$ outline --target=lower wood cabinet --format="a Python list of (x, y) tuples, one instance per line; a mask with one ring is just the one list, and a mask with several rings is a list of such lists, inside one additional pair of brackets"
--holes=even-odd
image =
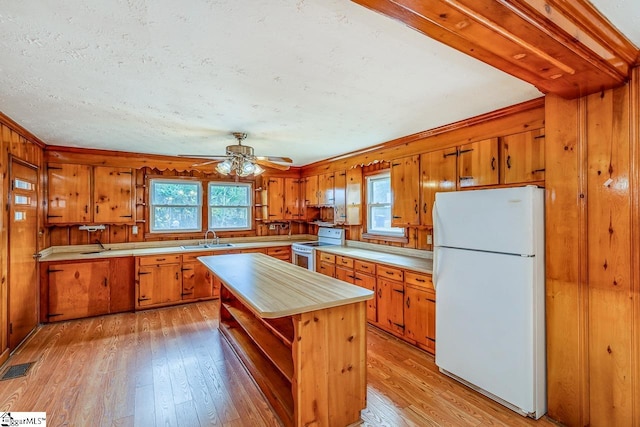
[(133, 293), (133, 258), (129, 257), (95, 261), (68, 261), (44, 263), (41, 267), (41, 322), (68, 320), (133, 310), (134, 306)]
[(431, 279), (431, 275), (368, 261), (316, 251), (316, 271), (329, 276), (372, 290), (376, 297), (367, 301), (367, 318), (368, 322), (428, 352), (435, 354), (435, 306), (436, 296)]
[(137, 257), (136, 285), (136, 308), (166, 305), (178, 302), (182, 300), (181, 259), (181, 255), (163, 255), (159, 256)]

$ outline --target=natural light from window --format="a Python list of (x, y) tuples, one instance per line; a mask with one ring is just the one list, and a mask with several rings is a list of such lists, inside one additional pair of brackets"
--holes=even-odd
[(150, 202), (150, 232), (170, 232), (201, 231), (202, 196), (202, 184), (196, 181), (174, 180), (155, 179), (151, 181)]
[(208, 185), (209, 203), (209, 228), (216, 230), (246, 230), (251, 229), (251, 184), (247, 183), (227, 183), (213, 182)]
[(387, 171), (367, 177), (367, 232), (371, 234), (387, 235), (392, 236), (404, 236), (404, 228), (394, 227), (391, 226), (391, 213), (392, 199), (390, 177), (390, 173)]

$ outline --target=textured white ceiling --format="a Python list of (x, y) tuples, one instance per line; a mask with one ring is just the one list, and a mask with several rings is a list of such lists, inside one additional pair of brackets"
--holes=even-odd
[[(532, 86), (440, 44), (407, 27), (346, 0), (188, 0), (183, 2), (140, 0), (101, 1), (69, 0), (64, 2), (3, 0), (0, 12), (0, 109), (48, 144), (163, 154), (222, 154), (226, 145), (235, 143), (230, 131), (244, 131), (250, 134), (246, 142), (259, 155), (288, 155), (301, 165), (449, 123), (541, 96)], [(638, 20), (630, 22), (637, 37)]]
[(617, 28), (636, 46), (640, 48), (640, 0), (591, 0), (590, 2)]

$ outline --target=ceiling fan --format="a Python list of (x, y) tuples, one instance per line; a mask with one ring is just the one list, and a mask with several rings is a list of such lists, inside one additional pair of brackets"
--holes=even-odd
[(285, 163), (293, 163), (292, 159), (287, 157), (267, 156), (255, 156), (253, 147), (242, 145), (242, 141), (246, 139), (247, 134), (243, 132), (232, 132), (231, 134), (236, 138), (237, 144), (226, 146), (226, 155), (179, 155), (182, 157), (210, 159), (206, 162), (194, 164), (193, 166), (202, 166), (217, 163), (216, 171), (224, 175), (236, 175), (241, 177), (245, 177), (251, 175), (258, 175), (264, 172), (263, 166), (280, 170), (288, 170), (290, 166)]

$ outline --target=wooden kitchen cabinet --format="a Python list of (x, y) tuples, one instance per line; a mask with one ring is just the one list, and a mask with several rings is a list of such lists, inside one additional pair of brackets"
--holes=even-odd
[[(357, 285), (370, 290), (374, 292), (374, 295), (377, 295), (376, 288), (376, 277), (372, 275), (357, 269), (358, 261), (356, 261), (356, 266), (354, 274), (354, 283)], [(367, 320), (370, 322), (377, 323), (377, 306), (376, 302), (377, 298), (375, 297), (367, 301)]]
[(347, 221), (346, 198), (347, 176), (346, 171), (337, 171), (334, 175), (334, 203), (335, 213), (334, 222), (341, 224), (345, 224)]
[(302, 191), (302, 180), (295, 178), (284, 178), (284, 220), (301, 220), (305, 217), (304, 210), (304, 204), (301, 189)]
[(134, 186), (132, 169), (128, 168), (111, 167), (50, 163), (47, 167), (48, 184), (47, 189), (47, 224), (80, 224), (95, 223), (112, 224), (133, 223), (133, 208)]
[(501, 171), (503, 178), (502, 183), (507, 184), (522, 183), (538, 181), (543, 181), (545, 177), (544, 134), (544, 128), (506, 136), (502, 138), (502, 159), (503, 159)]
[(335, 277), (335, 263), (336, 255), (330, 254), (320, 251), (315, 251), (316, 260), (316, 272), (323, 274), (330, 277)]
[(400, 336), (404, 335), (404, 286), (403, 282), (399, 282), (378, 276), (377, 281), (377, 314), (378, 322), (382, 327), (391, 332)]
[(305, 196), (305, 204), (308, 205), (315, 206), (319, 204), (319, 177), (316, 175), (312, 176), (308, 176), (304, 178)]
[(163, 255), (157, 256), (137, 257), (137, 261), (136, 276), (137, 280), (136, 293), (136, 309), (146, 308), (152, 306), (160, 306), (174, 304), (182, 300), (181, 259), (181, 255)]
[(392, 202), (392, 218), (391, 225), (394, 227), (403, 227), (420, 225), (419, 205), (420, 201), (420, 156), (417, 155), (391, 160), (391, 169), (390, 176), (391, 180)]
[(95, 261), (66, 261), (46, 263), (41, 266), (41, 322), (68, 320), (133, 310), (134, 291), (133, 286), (133, 259), (129, 257)]
[(318, 176), (318, 205), (326, 205), (333, 206), (335, 203), (335, 176), (333, 171), (329, 173), (325, 173)]
[(204, 252), (202, 253), (191, 253), (183, 255), (181, 268), (182, 276), (182, 290), (181, 297), (182, 301), (189, 300), (209, 299), (213, 297), (213, 280), (212, 275), (208, 269), (202, 263), (197, 260), (197, 257), (211, 255), (211, 253)]
[(499, 184), (498, 145), (498, 138), (491, 138), (485, 140), (479, 141), (464, 145), (459, 147), (458, 164), (459, 184), (460, 188), (478, 186)]
[(93, 209), (91, 201), (91, 166), (71, 164), (60, 164), (50, 163), (47, 167), (48, 190), (47, 195), (47, 223), (52, 224), (81, 224), (90, 222), (93, 217)]
[(345, 225), (362, 225), (362, 186), (363, 180), (362, 169), (358, 167), (350, 169), (346, 172), (346, 216)]
[(435, 193), (440, 192), (455, 191), (457, 179), (457, 147), (423, 154), (420, 156), (421, 184), (421, 225), (433, 225), (433, 207), (435, 200)]
[(292, 262), (291, 247), (289, 246), (279, 246), (277, 247), (270, 247), (266, 248), (266, 254), (272, 257), (288, 262)]
[(421, 286), (407, 285), (405, 288), (405, 303), (404, 314), (405, 336), (410, 339), (415, 341), (419, 346), (432, 353), (435, 353), (435, 293)]
[(285, 219), (285, 215), (284, 184), (284, 178), (270, 177), (267, 180), (266, 200), (267, 210), (267, 216), (263, 219), (270, 221), (281, 221)]

